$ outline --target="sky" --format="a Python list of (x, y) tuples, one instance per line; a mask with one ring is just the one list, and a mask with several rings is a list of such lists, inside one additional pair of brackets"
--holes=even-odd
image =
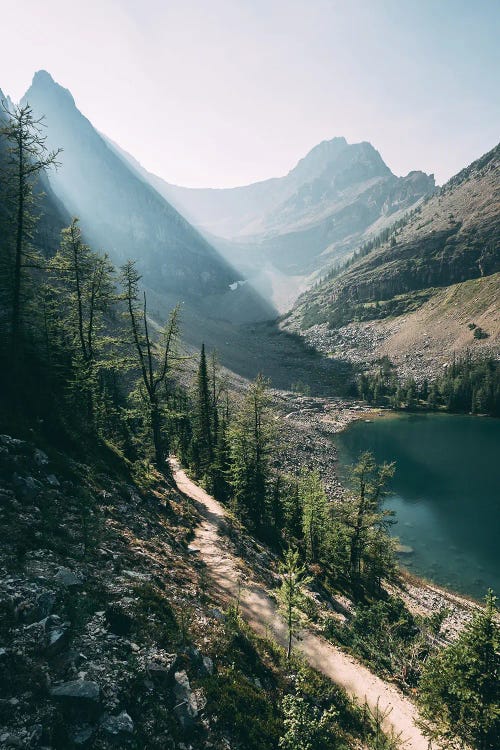
[(16, 3), (0, 2), (0, 89), (17, 101), (25, 93), (36, 70), (45, 69), (74, 96), (78, 108), (104, 133), (137, 158), (146, 168), (173, 183), (196, 187), (230, 187), (285, 174), (318, 142), (342, 135), (350, 142), (371, 141), (397, 176), (417, 168), (434, 174), (439, 185), (496, 144), (500, 138), (500, 3), (496, 0), (254, 0), (23, 0)]

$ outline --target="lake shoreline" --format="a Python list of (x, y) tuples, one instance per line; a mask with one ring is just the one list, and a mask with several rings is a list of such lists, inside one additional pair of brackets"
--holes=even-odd
[[(408, 415), (408, 413), (384, 408), (374, 407), (353, 399), (327, 398), (303, 396), (286, 391), (272, 391), (272, 402), (279, 415), (280, 432), (284, 438), (279, 467), (296, 475), (302, 466), (319, 472), (333, 501), (341, 500), (346, 491), (339, 474), (338, 448), (332, 444), (332, 437), (342, 432), (355, 422), (362, 421), (370, 422), (381, 419)], [(456, 637), (482, 603), (475, 598), (447, 588), (408, 571), (402, 562), (398, 561), (400, 583), (396, 586), (391, 584), (387, 587), (389, 591), (401, 597), (412, 612), (428, 616), (444, 609), (450, 611), (443, 626), (444, 631), (451, 640)], [(413, 412), (416, 416), (420, 414), (428, 414), (432, 412)]]

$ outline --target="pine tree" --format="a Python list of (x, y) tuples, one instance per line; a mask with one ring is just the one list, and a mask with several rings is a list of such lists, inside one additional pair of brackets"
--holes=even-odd
[(292, 639), (296, 631), (296, 627), (298, 622), (298, 609), (304, 598), (303, 587), (307, 585), (312, 581), (311, 577), (306, 575), (306, 570), (304, 566), (299, 563), (299, 551), (289, 548), (279, 566), (279, 571), (282, 578), (281, 586), (278, 592), (278, 598), (285, 617), (287, 628), (287, 658), (290, 659), (292, 648)]
[(360, 457), (359, 462), (351, 469), (351, 480), (353, 487), (353, 493), (346, 507), (345, 521), (350, 530), (349, 553), (351, 578), (356, 582), (361, 578), (362, 568), (370, 539), (373, 534), (385, 534), (387, 528), (391, 521), (392, 512), (382, 509), (382, 502), (385, 495), (387, 483), (394, 473), (394, 464), (387, 464), (377, 465), (371, 453), (365, 452)]
[(303, 471), (299, 483), (299, 491), (302, 508), (302, 528), (306, 553), (306, 558), (309, 562), (316, 563), (327, 558), (328, 536), (331, 522), (328, 501), (322, 481), (318, 473)]
[(420, 684), (420, 699), (425, 731), (431, 739), (436, 739), (441, 747), (456, 747), (457, 740), (476, 750), (497, 750), (500, 746), (500, 632), (495, 598), (491, 589), (487, 594), (485, 608), (474, 615), (473, 619), (461, 634), (456, 642), (445, 648), (427, 662)]
[[(50, 308), (48, 328), (52, 328), (70, 353), (73, 361), (73, 377), (72, 392), (78, 398), (83, 397), (87, 410), (88, 423), (94, 423), (99, 373), (111, 360), (112, 339), (104, 336), (105, 320), (114, 300), (113, 268), (106, 255), (100, 256), (83, 243), (78, 220), (74, 219), (69, 227), (62, 232), (62, 239), (59, 249), (48, 265), (49, 274), (45, 302)], [(50, 358), (51, 334), (47, 331), (47, 346)]]
[(260, 375), (249, 387), (242, 406), (232, 424), (230, 430), (231, 472), (230, 479), (235, 510), (238, 516), (255, 528), (259, 528), (264, 522), (270, 476), (269, 458), (274, 440), (274, 427), (268, 406), (267, 381)]
[(5, 190), (12, 214), (12, 235), (14, 240), (10, 259), (11, 297), (9, 306), (10, 312), (10, 337), (12, 352), (17, 357), (22, 348), (24, 317), (26, 270), (43, 266), (41, 257), (34, 249), (31, 240), (36, 217), (34, 186), (41, 172), (53, 166), (57, 166), (57, 157), (61, 150), (49, 151), (46, 146), (46, 138), (43, 134), (44, 118), (35, 119), (29, 104), (21, 107), (15, 106), (11, 110), (4, 107), (7, 119), (6, 124), (0, 130), (0, 136), (7, 141), (7, 163), (2, 179), (6, 186)]
[(169, 449), (169, 440), (164, 428), (163, 407), (166, 395), (165, 390), (167, 378), (178, 358), (176, 351), (179, 332), (179, 305), (173, 309), (166, 327), (162, 332), (158, 346), (154, 347), (149, 332), (146, 292), (143, 293), (143, 308), (139, 308), (139, 287), (140, 277), (133, 261), (129, 261), (122, 267), (121, 278), (124, 291), (123, 297), (126, 307), (126, 315), (129, 321), (132, 340), (136, 355), (136, 363), (140, 373), (140, 394), (147, 411), (147, 418), (149, 422), (157, 467), (164, 471), (168, 471), (166, 459)]
[(214, 457), (213, 450), (213, 412), (209, 389), (207, 366), (204, 343), (202, 345), (196, 382), (195, 399), (193, 418), (193, 450), (196, 475), (200, 478), (209, 478)]

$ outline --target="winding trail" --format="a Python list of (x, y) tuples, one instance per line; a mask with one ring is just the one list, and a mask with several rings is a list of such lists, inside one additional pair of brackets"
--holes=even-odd
[[(428, 750), (429, 742), (414, 723), (418, 710), (394, 685), (385, 682), (371, 672), (363, 665), (318, 635), (303, 629), (300, 639), (295, 645), (312, 667), (324, 674), (362, 704), (366, 701), (373, 711), (378, 704), (381, 713), (388, 714), (383, 727), (399, 736), (403, 750)], [(203, 520), (196, 530), (193, 548), (198, 551), (205, 564), (219, 594), (225, 598), (234, 598), (237, 594), (242, 571), (237, 558), (231, 554), (220, 531), (225, 523), (225, 513), (222, 505), (192, 481), (180, 467), (175, 458), (170, 460), (177, 489), (197, 503)], [(240, 592), (240, 606), (243, 617), (259, 635), (272, 635), (280, 645), (286, 646), (286, 628), (274, 602), (262, 585), (247, 578)]]

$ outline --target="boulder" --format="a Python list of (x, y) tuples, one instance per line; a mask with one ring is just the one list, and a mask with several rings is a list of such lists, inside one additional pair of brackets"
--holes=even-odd
[(93, 738), (95, 733), (95, 729), (92, 725), (87, 723), (83, 723), (78, 725), (74, 727), (71, 733), (71, 738), (75, 747), (80, 748), (84, 748), (89, 746)]
[(100, 701), (100, 687), (96, 682), (84, 680), (73, 680), (51, 688), (50, 693), (51, 697), (63, 703), (74, 704), (78, 704), (84, 706), (97, 706)]
[(30, 501), (37, 497), (42, 488), (42, 484), (31, 476), (23, 477), (14, 472), (12, 482), (17, 494), (21, 499)]
[(64, 650), (67, 645), (68, 645), (70, 636), (69, 629), (63, 626), (52, 629), (49, 632), (46, 639), (46, 645), (45, 650), (48, 655), (52, 656), (57, 654)]
[(49, 463), (49, 459), (46, 453), (43, 451), (39, 449), (35, 449), (34, 455), (34, 459), (35, 463), (39, 466), (44, 466), (48, 464)]
[(214, 671), (214, 667), (213, 660), (207, 656), (202, 656), (202, 663), (200, 669), (200, 674), (204, 677), (208, 676), (212, 676)]
[(55, 603), (56, 597), (55, 593), (51, 591), (43, 591), (37, 598), (36, 603), (38, 611), (38, 615), (40, 619), (45, 618), (52, 614), (52, 611)]
[(129, 740), (134, 731), (134, 724), (132, 719), (128, 713), (125, 710), (116, 716), (105, 714), (101, 720), (100, 725), (102, 732), (111, 739), (117, 742), (121, 745)]
[(177, 654), (161, 654), (163, 655), (158, 655), (148, 661), (146, 667), (149, 676), (154, 682), (164, 684), (170, 682), (174, 674), (179, 661)]
[(192, 729), (196, 722), (198, 717), (198, 706), (195, 694), (191, 689), (188, 677), (185, 671), (175, 672), (174, 679), (174, 693), (176, 701), (174, 712), (181, 727), (185, 730)]
[(67, 588), (82, 585), (82, 582), (78, 576), (73, 572), (69, 568), (61, 567), (54, 576), (54, 580), (58, 583)]

